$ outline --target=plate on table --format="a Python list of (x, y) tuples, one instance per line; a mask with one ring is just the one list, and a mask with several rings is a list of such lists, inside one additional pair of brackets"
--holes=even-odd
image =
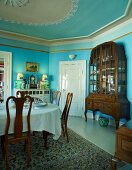
[(34, 109), (40, 109), (48, 105), (47, 103), (34, 103), (33, 105)]

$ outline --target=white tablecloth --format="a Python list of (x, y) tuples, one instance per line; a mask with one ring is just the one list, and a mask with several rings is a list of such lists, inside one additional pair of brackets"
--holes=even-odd
[[(59, 108), (57, 105), (53, 104), (47, 104), (49, 105), (38, 108), (40, 107), (34, 107), (33, 105), (31, 112), (31, 120), (30, 118), (31, 124), (31, 130), (34, 131), (42, 131), (44, 130), (49, 132), (53, 134), (54, 134), (54, 139), (56, 140), (60, 137), (61, 133), (61, 126), (60, 117), (61, 113)], [(5, 106), (2, 108), (1, 106), (0, 111), (0, 136), (4, 134), (5, 133), (6, 117), (6, 113)], [(9, 133), (13, 133), (13, 128), (15, 113), (15, 109), (11, 106), (10, 112), (11, 114), (11, 123), (9, 131)], [(23, 131), (26, 131), (27, 129), (27, 119), (26, 114), (27, 116), (27, 110), (29, 110), (25, 108), (23, 112)]]

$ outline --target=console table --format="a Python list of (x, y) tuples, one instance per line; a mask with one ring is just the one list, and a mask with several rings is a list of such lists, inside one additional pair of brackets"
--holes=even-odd
[(15, 89), (15, 95), (17, 91), (28, 91), (29, 95), (33, 97), (40, 98), (42, 101), (50, 103), (50, 89), (44, 89), (46, 90), (40, 89)]

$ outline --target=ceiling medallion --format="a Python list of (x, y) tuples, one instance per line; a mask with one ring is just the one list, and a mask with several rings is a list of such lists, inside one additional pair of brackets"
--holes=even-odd
[(29, 3), (29, 0), (4, 0), (4, 4), (7, 5), (15, 7), (19, 7), (24, 6), (28, 3)]
[(65, 21), (66, 20), (70, 19), (70, 17), (72, 17), (75, 13), (77, 11), (78, 7), (79, 0), (71, 0), (73, 5), (71, 10), (64, 18), (52, 23), (48, 23), (44, 25), (46, 25), (57, 24)]
[[(2, 20), (13, 23), (28, 25), (33, 26), (47, 26), (61, 23), (71, 18), (76, 12), (78, 8), (79, 0), (55, 0), (51, 1), (47, 0), (3, 0), (4, 2), (3, 4), (1, 0), (0, 1), (0, 20)], [(37, 12), (34, 12), (34, 8), (35, 10)]]

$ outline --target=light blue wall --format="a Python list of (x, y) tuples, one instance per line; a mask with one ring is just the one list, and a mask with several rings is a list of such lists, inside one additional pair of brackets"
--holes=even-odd
[[(78, 56), (74, 59), (77, 60), (86, 60), (87, 62), (87, 73), (86, 78), (87, 76), (86, 88), (87, 86), (86, 93), (86, 97), (88, 94), (88, 65), (90, 57), (90, 52), (91, 52), (90, 48), (90, 44), (88, 43), (86, 47), (86, 44), (85, 43), (84, 50), (77, 50), (77, 46), (78, 48), (82, 47), (82, 44), (79, 45), (74, 47), (74, 45), (68, 46), (67, 44), (66, 46), (64, 45), (59, 47), (49, 48), (55, 51), (56, 49), (56, 54), (55, 52), (50, 54), (49, 57), (49, 75), (53, 76), (52, 77), (51, 87), (54, 89), (58, 89), (59, 87), (59, 82), (58, 78), (59, 74), (59, 61), (68, 61), (70, 60), (68, 57), (69, 54), (75, 54)], [(132, 119), (132, 74), (132, 47), (131, 49), (132, 43), (132, 34), (128, 34), (122, 38), (120, 38), (114, 42), (117, 42), (118, 44), (122, 44), (124, 45), (127, 61), (127, 97), (130, 102), (131, 109), (130, 113)], [(106, 39), (110, 41), (112, 41), (110, 38), (109, 40), (107, 35), (106, 38)], [(98, 41), (94, 42), (94, 44), (98, 44), (99, 39)], [(64, 50), (64, 52), (60, 52), (59, 53), (59, 48), (60, 50)], [(87, 46), (90, 49), (85, 50), (86, 48)], [(105, 38), (103, 37), (104, 42), (105, 42)], [(91, 46), (93, 45), (91, 42)], [(103, 43), (102, 40), (101, 43)], [(111, 38), (111, 35), (110, 36)]]
[[(14, 94), (14, 89), (15, 81), (17, 77), (17, 73), (20, 72), (24, 73), (24, 79), (25, 77), (28, 81), (29, 80), (29, 76), (33, 74), (36, 78), (36, 83), (39, 78), (41, 79), (43, 73), (44, 74), (49, 74), (49, 54), (47, 53), (41, 52), (30, 50), (18, 48), (9, 47), (5, 46), (0, 46), (0, 51), (5, 51), (12, 52), (12, 94)], [(39, 71), (35, 73), (36, 72), (26, 72), (26, 62), (34, 62), (38, 63), (39, 69)]]
[[(114, 37), (113, 36), (113, 32), (111, 32), (95, 39), (94, 41), (89, 42), (73, 43), (69, 45), (68, 44), (48, 47), (46, 46), (42, 46), (24, 43), (22, 42), (13, 41), (6, 39), (1, 39), (0, 37), (0, 44), (22, 46), (26, 48), (28, 47), (29, 49), (24, 49), (6, 46), (0, 46), (0, 50), (3, 51), (7, 51), (12, 52), (13, 64), (13, 74), (12, 72), (13, 79), (12, 84), (12, 88), (14, 88), (14, 80), (16, 80), (16, 76), (17, 72), (23, 72), (25, 73), (25, 63), (28, 62), (35, 62), (39, 63), (39, 73), (34, 74), (38, 77), (42, 77), (40, 76), (44, 73), (49, 75), (49, 79), (51, 84), (51, 89), (59, 89), (59, 62), (62, 61), (70, 61), (69, 57), (68, 59), (69, 54), (74, 54), (77, 56), (74, 60), (86, 60), (87, 66), (87, 68), (86, 73), (87, 71), (86, 79), (87, 77), (86, 85), (87, 89), (86, 90), (86, 97), (88, 94), (88, 67), (91, 49), (92, 48), (96, 46), (97, 44), (102, 43), (106, 41), (110, 41), (114, 40), (116, 42), (120, 44), (123, 44), (125, 49), (127, 60), (127, 96), (131, 106), (131, 119), (132, 117), (132, 90), (131, 86), (132, 82), (132, 48), (131, 49), (132, 43), (132, 35), (129, 31), (130, 31), (130, 24), (129, 24), (123, 29), (117, 29), (114, 33)], [(39, 52), (39, 50), (43, 50), (46, 52)], [(122, 35), (119, 39), (118, 35)], [(48, 50), (50, 50), (50, 54), (49, 55)], [(119, 34), (123, 32), (123, 35)], [(34, 49), (35, 50), (31, 50), (30, 48)], [(113, 38), (117, 39), (115, 40), (111, 38)]]
[(132, 34), (128, 35), (130, 36), (125, 36), (125, 37), (118, 40), (116, 42), (120, 44), (124, 44), (122, 45), (124, 46), (127, 60), (127, 97), (130, 102), (131, 114), (131, 119), (132, 117)]
[[(73, 60), (86, 60), (86, 65), (88, 70), (88, 68), (88, 63), (90, 55), (90, 50), (83, 50), (77, 51), (79, 50), (73, 50), (75, 51), (65, 52), (51, 53), (49, 56), (49, 74), (51, 77), (51, 88), (57, 90), (55, 89), (59, 89), (59, 62), (62, 61), (70, 61), (72, 60), (68, 58), (69, 54), (75, 54), (76, 56), (77, 57)], [(87, 72), (86, 79), (86, 87), (88, 87), (88, 71), (87, 69), (86, 72)], [(86, 96), (88, 93), (88, 89), (86, 89)]]
[(49, 47), (45, 45), (38, 45), (34, 43), (29, 43), (22, 41), (13, 40), (5, 38), (1, 38), (0, 36), (0, 45), (4, 45), (2, 44), (9, 46), (10, 46), (14, 47), (12, 46), (16, 47), (14, 46), (22, 48), (33, 49), (39, 51), (39, 50), (42, 51), (49, 51)]

